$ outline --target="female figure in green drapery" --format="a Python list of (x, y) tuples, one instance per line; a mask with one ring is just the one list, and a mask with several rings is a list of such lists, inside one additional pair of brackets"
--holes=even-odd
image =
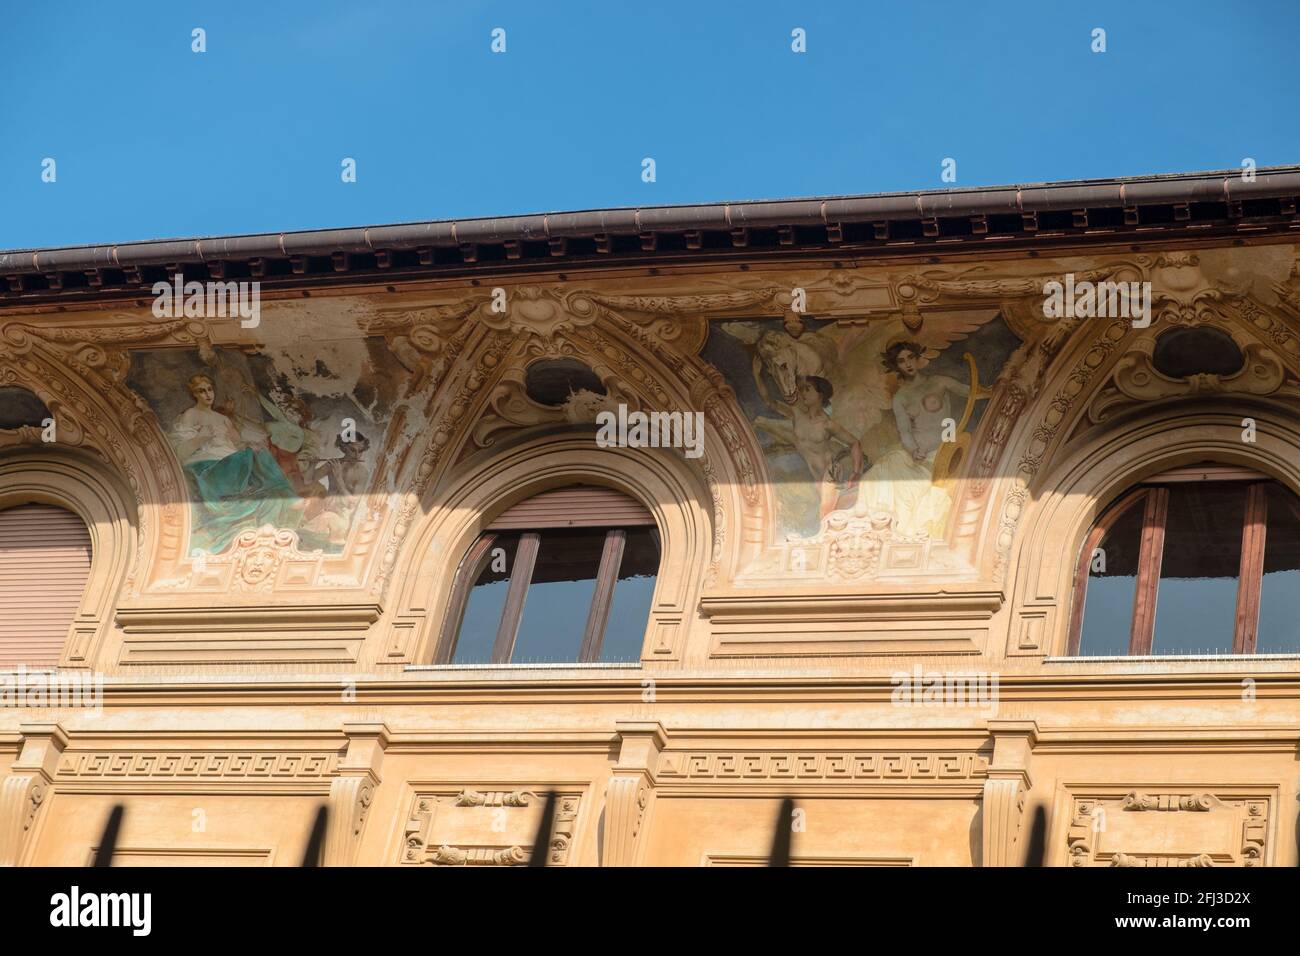
[(240, 531), (268, 524), (278, 528), (297, 528), (303, 504), (270, 451), (246, 440), (228, 416), (214, 409), (215, 389), (211, 378), (201, 373), (193, 376), (186, 385), (196, 404), (176, 418), (170, 436), (182, 465), (193, 504), (190, 548), (213, 554), (223, 551)]

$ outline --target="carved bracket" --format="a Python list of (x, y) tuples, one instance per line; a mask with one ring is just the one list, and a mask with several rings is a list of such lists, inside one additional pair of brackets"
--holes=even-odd
[(1027, 792), (1032, 786), (1029, 770), (1029, 762), (1038, 732), (1035, 721), (989, 720), (989, 727), (994, 743), (994, 753), (984, 786), (983, 803), (983, 865), (987, 867), (1021, 866), (1017, 851), (1021, 844), (1023, 813)]
[(26, 724), (19, 728), (24, 737), (22, 751), (11, 767), (11, 772), (0, 781), (0, 866), (15, 866), (19, 864), (40, 809), (46, 798), (55, 775), (60, 757), (68, 742), (67, 736), (58, 724)]
[(617, 725), (620, 742), (619, 757), (606, 790), (604, 834), (602, 866), (633, 866), (640, 862), (648, 813), (653, 800), (655, 779), (660, 755), (667, 744), (667, 736), (658, 721), (620, 721)]
[(343, 725), (349, 741), (346, 752), (339, 762), (338, 775), (331, 783), (329, 802), (330, 811), (324, 845), (323, 861), (325, 866), (349, 866), (354, 864), (375, 792), (381, 780), (379, 771), (389, 739), (388, 728), (382, 723), (356, 723)]

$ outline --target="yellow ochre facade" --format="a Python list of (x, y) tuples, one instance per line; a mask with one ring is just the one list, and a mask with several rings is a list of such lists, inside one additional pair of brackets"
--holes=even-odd
[[(1267, 484), (1278, 502), (1300, 493), (1300, 236), (1292, 175), (1159, 200), (1174, 212), (1154, 219), (1138, 190), (1033, 213), (1021, 197), (999, 242), (994, 199), (977, 192), (957, 214), (920, 195), (909, 209), (809, 227), (769, 214), (673, 232), (650, 217), (616, 235), (491, 239), (330, 251), (326, 234), (308, 251), (251, 257), (187, 247), (113, 258), (78, 284), (31, 252), (0, 257), (0, 505), (63, 507), (86, 522), (92, 559), (57, 660), (0, 672), (0, 864), (87, 865), (113, 805), (125, 807), (114, 864), (299, 866), (317, 807), (329, 807), (323, 860), (330, 866), (516, 865), (527, 861), (546, 793), (557, 794), (550, 866), (766, 865), (782, 799), (793, 798), (791, 863), (845, 866), (1020, 866), (1039, 817), (1047, 866), (1295, 866), (1300, 655), (1275, 619), (1291, 566), (1277, 553), (1289, 517), (1276, 505), (1252, 572), (1250, 516), (1242, 540), (1237, 601), (1201, 633), (1170, 635), (1181, 585), (1171, 544), (1161, 572), (1147, 506), (1134, 610), (1101, 607), (1130, 578), (1087, 576), (1108, 508), (1145, 483), (1171, 489), (1166, 541), (1181, 540), (1175, 514), (1184, 488), (1221, 476)], [(459, 661), (468, 646), (466, 555), (510, 508), (572, 486), (613, 491), (644, 509), (659, 560), (644, 614), (609, 618), (602, 646), (632, 648), (617, 659)], [(153, 283), (260, 281), (258, 320), (161, 306)], [(700, 414), (701, 430), (670, 448), (607, 435), (620, 414)], [(89, 688), (80, 707), (54, 698), (61, 679)], [(542, 647), (576, 647), (583, 634), (544, 634)], [(1112, 611), (1123, 624), (1110, 645), (1097, 622)], [(522, 615), (556, 612), (531, 596)]]

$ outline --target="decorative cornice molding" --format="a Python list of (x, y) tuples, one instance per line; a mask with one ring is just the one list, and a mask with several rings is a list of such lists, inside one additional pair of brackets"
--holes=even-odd
[(381, 285), (446, 277), (493, 276), (514, 272), (714, 264), (814, 256), (917, 257), (970, 249), (984, 252), (1179, 240), (1194, 236), (1255, 238), (1294, 229), (1300, 174), (1296, 167), (1261, 168), (1249, 183), (1238, 170), (1115, 179), (854, 196), (598, 210), (324, 230), (0, 252), (0, 304), (24, 308), (45, 303), (141, 298), (154, 280), (178, 264), (197, 277), (230, 278), (256, 274), (272, 291), (368, 282)]
[(298, 631), (308, 627), (317, 630), (365, 630), (381, 617), (383, 609), (378, 603), (352, 604), (211, 606), (141, 606), (118, 608), (116, 616), (117, 624), (128, 634), (219, 633), (244, 633), (250, 631)]
[(867, 752), (681, 751), (666, 751), (660, 757), (656, 778), (658, 782), (697, 781), (721, 782), (732, 781), (791, 781), (825, 783), (945, 781), (964, 782), (983, 779), (989, 770), (988, 758), (978, 753)]
[(258, 779), (273, 780), (292, 778), (326, 778), (334, 775), (338, 767), (338, 752), (257, 752), (249, 751), (165, 752), (130, 753), (118, 751), (80, 752), (63, 753), (56, 774), (61, 778), (142, 778), (155, 779), (210, 778), (252, 780)]
[(700, 610), (707, 617), (717, 620), (738, 620), (758, 617), (787, 616), (815, 619), (823, 614), (838, 620), (855, 620), (870, 621), (899, 619), (980, 620), (989, 618), (1002, 607), (1006, 596), (1001, 590), (989, 589), (922, 588), (908, 592), (872, 593), (853, 592), (831, 593), (823, 588), (814, 593), (756, 591), (752, 592), (736, 591), (723, 595), (706, 595), (700, 599)]

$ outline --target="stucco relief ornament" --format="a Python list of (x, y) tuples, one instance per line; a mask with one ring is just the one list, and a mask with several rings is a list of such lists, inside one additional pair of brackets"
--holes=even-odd
[(467, 788), (456, 795), (451, 805), (458, 807), (528, 807), (537, 795), (534, 791), (525, 790), (505, 791), (492, 791), (484, 792)]
[(828, 540), (827, 571), (830, 578), (851, 580), (867, 576), (874, 577), (879, 569), (881, 553), (885, 544), (893, 535), (892, 517), (885, 513), (861, 514), (842, 511), (832, 513), (825, 518), (823, 533)]
[(1122, 809), (1129, 811), (1210, 811), (1221, 802), (1212, 793), (1196, 793), (1184, 795), (1172, 794), (1149, 794), (1138, 791), (1131, 791), (1122, 798)]
[(1154, 856), (1139, 856), (1118, 852), (1113, 857), (1110, 866), (1115, 867), (1143, 867), (1164, 865), (1168, 866), (1201, 868), (1214, 866), (1213, 858), (1207, 853), (1196, 854), (1186, 857), (1165, 858)]
[(1190, 252), (1173, 252), (1158, 256), (1150, 266), (1153, 294), (1153, 307), (1157, 321), (1177, 325), (1195, 325), (1227, 317), (1223, 307), (1226, 303), (1239, 301), (1245, 297), (1244, 292), (1216, 287), (1202, 272), (1198, 255)]
[(616, 412), (621, 403), (634, 411), (642, 406), (634, 392), (614, 376), (604, 376), (602, 383), (609, 393), (601, 394), (586, 388), (579, 388), (570, 392), (560, 405), (545, 405), (533, 400), (528, 394), (524, 368), (513, 368), (506, 371), (490, 393), (487, 404), (472, 432), (472, 440), (477, 447), (486, 448), (496, 443), (498, 433), (504, 430), (562, 423), (577, 425), (595, 424), (601, 411)]
[(473, 852), (447, 845), (443, 845), (429, 852), (429, 861), (435, 865), (452, 866), (474, 865), (521, 866), (528, 862), (528, 855), (520, 846), (513, 846), (498, 850)]
[(1293, 263), (1290, 275), (1285, 282), (1273, 282), (1268, 285), (1278, 297), (1279, 303), (1283, 310), (1292, 316), (1300, 316), (1300, 258)]
[(464, 320), (486, 299), (478, 297), (451, 303), (420, 303), (394, 307), (376, 307), (371, 315), (362, 319), (361, 328), (366, 335), (383, 335), (390, 351), (407, 370), (413, 373), (424, 371), (435, 381), (439, 380), (448, 362), (458, 350), (458, 344), (467, 329)]
[(1254, 340), (1241, 330), (1233, 327), (1219, 328), (1224, 322), (1197, 321), (1191, 323), (1200, 331), (1193, 333), (1186, 329), (1170, 334), (1201, 335), (1202, 353), (1217, 352), (1216, 358), (1231, 356), (1236, 359), (1237, 369), (1229, 374), (1187, 368), (1180, 378), (1164, 374), (1156, 367), (1156, 351), (1160, 337), (1147, 331), (1117, 360), (1107, 384), (1097, 392), (1087, 408), (1089, 421), (1096, 425), (1105, 422), (1115, 409), (1176, 397), (1225, 394), (1268, 396), (1282, 393), (1295, 397), (1298, 389), (1287, 381), (1287, 370), (1280, 357), (1263, 343)]
[(243, 532), (236, 538), (233, 546), (234, 586), (236, 590), (247, 591), (268, 592), (273, 589), (277, 573), (286, 555), (295, 550), (296, 536), (292, 531), (274, 528), (268, 524), (256, 529)]
[(684, 353), (697, 353), (707, 336), (707, 316), (754, 310), (768, 311), (774, 307), (788, 309), (791, 303), (789, 290), (767, 285), (755, 288), (660, 295), (630, 295), (580, 291), (564, 294), (572, 309), (583, 310), (590, 304), (604, 317), (637, 330), (636, 337), (643, 342), (673, 343)]
[(43, 429), (37, 426), (25, 426), (9, 429), (0, 429), (0, 449), (21, 445), (41, 445)]
[(474, 314), (489, 328), (536, 339), (548, 348), (554, 348), (561, 333), (571, 333), (579, 328), (592, 325), (600, 315), (595, 303), (585, 295), (560, 293), (534, 286), (521, 286), (510, 289), (503, 311), (496, 311), (492, 302), (481, 304)]
[[(1040, 306), (1048, 276), (1000, 276), (990, 274), (983, 265), (971, 268), (957, 269), (944, 268), (903, 275), (892, 283), (892, 295), (904, 324), (911, 333), (919, 332), (924, 324), (924, 310), (946, 303), (982, 304), (1000, 308), (1018, 301), (1031, 301), (1039, 311), (1038, 320), (1042, 319)], [(1096, 281), (1110, 277), (1114, 271), (1111, 267), (1076, 273), (1076, 281)]]

